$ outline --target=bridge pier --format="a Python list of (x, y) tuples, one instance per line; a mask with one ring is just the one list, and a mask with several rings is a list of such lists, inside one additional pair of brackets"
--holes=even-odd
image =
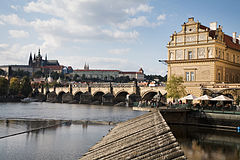
[(114, 103), (114, 95), (111, 93), (106, 93), (108, 94), (104, 94), (102, 97), (102, 104), (105, 105), (113, 105)]
[(82, 93), (80, 96), (80, 102), (78, 103), (83, 104), (91, 104), (92, 102), (92, 96), (90, 92), (84, 92), (86, 93)]
[(73, 100), (73, 95), (70, 93), (64, 93), (62, 96), (62, 103), (74, 103)]

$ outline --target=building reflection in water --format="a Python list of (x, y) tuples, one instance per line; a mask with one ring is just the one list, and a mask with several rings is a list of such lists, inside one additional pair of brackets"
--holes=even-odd
[(225, 160), (223, 159), (230, 160), (239, 160), (240, 158), (240, 137), (238, 133), (231, 131), (220, 131), (207, 128), (201, 128), (189, 126), (173, 125), (169, 125), (172, 130), (174, 135), (175, 135), (183, 150), (188, 159), (207, 160), (213, 159), (216, 160)]

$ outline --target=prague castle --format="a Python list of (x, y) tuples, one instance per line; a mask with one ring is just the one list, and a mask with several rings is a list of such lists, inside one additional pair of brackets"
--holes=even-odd
[(175, 32), (171, 35), (171, 39), (167, 46), (168, 50), (168, 60), (166, 61), (168, 65), (168, 79), (172, 75), (181, 76), (183, 77), (187, 92), (199, 96), (203, 93), (201, 90), (202, 86), (213, 85), (220, 83), (222, 84), (231, 83), (240, 83), (240, 36), (237, 37), (236, 32), (233, 33), (232, 37), (224, 33), (221, 25), (217, 26), (217, 22), (210, 23), (210, 27), (204, 26), (199, 22), (194, 20), (194, 18), (189, 18), (187, 22), (182, 25), (182, 29), (179, 33)]

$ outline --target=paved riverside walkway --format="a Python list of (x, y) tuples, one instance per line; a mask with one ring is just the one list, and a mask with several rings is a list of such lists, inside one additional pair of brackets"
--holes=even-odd
[(176, 139), (170, 130), (169, 126), (167, 124), (159, 111), (155, 110), (157, 111), (150, 112), (143, 115), (118, 124), (104, 137), (85, 154), (80, 160), (108, 159), (109, 160), (114, 159), (112, 160), (120, 159), (124, 160), (128, 159), (135, 160), (141, 159), (154, 160), (158, 159), (162, 160), (166, 160), (170, 159), (179, 160), (186, 159), (183, 152), (180, 147)]

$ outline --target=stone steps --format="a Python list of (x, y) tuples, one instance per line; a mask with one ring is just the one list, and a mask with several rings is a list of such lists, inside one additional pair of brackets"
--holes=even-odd
[(183, 152), (181, 150), (179, 145), (166, 122), (165, 121), (159, 111), (154, 111), (127, 121), (120, 123), (113, 129), (100, 141), (89, 150), (80, 160), (108, 159), (112, 160), (121, 159), (133, 159), (137, 160), (144, 159), (175, 159), (177, 160), (186, 159)]

